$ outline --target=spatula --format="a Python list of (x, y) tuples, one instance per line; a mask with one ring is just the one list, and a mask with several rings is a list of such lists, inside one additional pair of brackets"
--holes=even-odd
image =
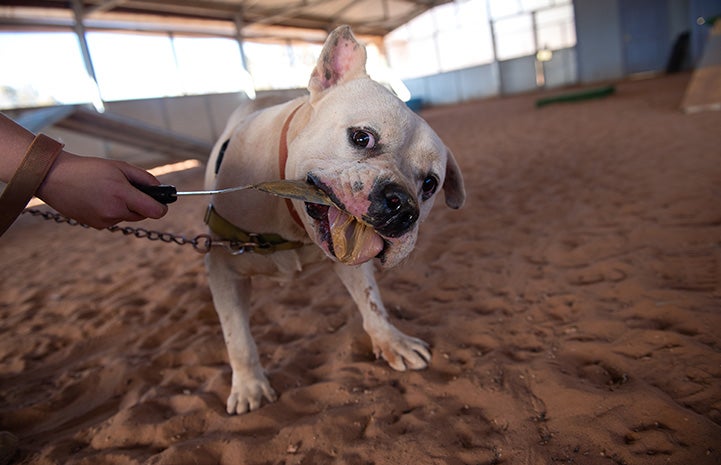
[(189, 191), (177, 191), (176, 187), (172, 185), (157, 185), (155, 186), (132, 184), (137, 188), (161, 203), (168, 204), (175, 202), (179, 196), (210, 195), (223, 194), (245, 190), (254, 189), (280, 197), (301, 200), (306, 202), (331, 206), (334, 205), (330, 198), (320, 189), (312, 185), (300, 180), (278, 180), (228, 188), (213, 190)]

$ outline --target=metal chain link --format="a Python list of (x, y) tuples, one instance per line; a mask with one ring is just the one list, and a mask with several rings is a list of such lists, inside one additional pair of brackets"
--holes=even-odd
[[(260, 244), (249, 242), (214, 240), (207, 234), (201, 234), (189, 239), (184, 236), (137, 227), (121, 226), (114, 225), (105, 229), (111, 232), (119, 232), (126, 236), (132, 236), (138, 238), (143, 238), (152, 241), (158, 241), (180, 245), (191, 245), (195, 251), (204, 254), (208, 253), (213, 246), (221, 246), (227, 249), (230, 254), (237, 255), (253, 251)], [(87, 229), (89, 226), (56, 212), (29, 208), (24, 210), (22, 214), (29, 214), (33, 216), (39, 216), (46, 220), (51, 220), (57, 223), (64, 223), (74, 226), (79, 226)]]

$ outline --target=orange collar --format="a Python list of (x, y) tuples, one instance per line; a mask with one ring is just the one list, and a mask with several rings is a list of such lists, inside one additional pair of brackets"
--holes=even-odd
[[(285, 173), (288, 155), (287, 136), (290, 124), (295, 115), (303, 104), (301, 104), (294, 109), (286, 119), (282, 128), (279, 143), (279, 158), (278, 156), (279, 164), (280, 179), (282, 180), (286, 179)], [(294, 221), (303, 229), (305, 229), (302, 222), (290, 199), (286, 198), (285, 201), (290, 214)]]

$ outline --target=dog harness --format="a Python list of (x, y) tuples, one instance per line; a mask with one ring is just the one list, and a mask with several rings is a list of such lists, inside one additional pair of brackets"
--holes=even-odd
[[(278, 251), (290, 250), (302, 247), (305, 243), (298, 241), (290, 241), (277, 234), (271, 233), (265, 233), (259, 234), (246, 231), (233, 224), (217, 212), (211, 203), (206, 212), (204, 220), (208, 227), (223, 240), (240, 243), (240, 251), (251, 251), (265, 255)], [(285, 169), (288, 156), (287, 135), (292, 119), (303, 104), (294, 109), (286, 119), (281, 130), (278, 153), (279, 172), (281, 181), (285, 179)], [(290, 199), (285, 198), (285, 202), (288, 210), (295, 223), (303, 229), (303, 224)], [(221, 148), (215, 172), (218, 173), (224, 153), (229, 141), (226, 141)]]

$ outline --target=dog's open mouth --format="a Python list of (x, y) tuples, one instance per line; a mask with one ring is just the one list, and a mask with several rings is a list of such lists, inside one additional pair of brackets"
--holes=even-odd
[(359, 265), (381, 254), (385, 245), (384, 241), (372, 227), (364, 222), (335, 207), (310, 203), (306, 203), (306, 212), (317, 221), (321, 240), (327, 243), (329, 251), (341, 262), (350, 265)]

